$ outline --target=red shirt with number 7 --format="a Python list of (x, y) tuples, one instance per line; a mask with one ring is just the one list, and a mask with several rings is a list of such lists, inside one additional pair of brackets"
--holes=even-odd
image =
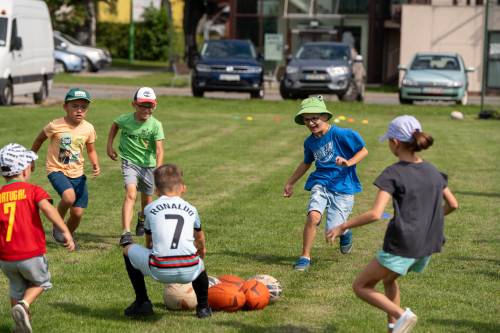
[(29, 183), (18, 181), (8, 183), (0, 188), (0, 260), (9, 261), (14, 261), (23, 260), (42, 255), (46, 253), (45, 233), (41, 221), (39, 213), (38, 203), (44, 199), (51, 200), (51, 198), (47, 192), (40, 187)]

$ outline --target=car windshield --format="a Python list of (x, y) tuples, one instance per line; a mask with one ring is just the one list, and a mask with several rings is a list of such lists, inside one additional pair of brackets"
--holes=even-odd
[(314, 45), (303, 45), (297, 53), (296, 58), (302, 60), (348, 60), (350, 57), (350, 51), (347, 46), (339, 45), (318, 44)]
[(205, 43), (202, 49), (201, 53), (202, 57), (207, 58), (223, 59), (224, 58), (242, 58), (240, 59), (256, 58), (256, 54), (253, 46), (249, 43), (245, 42), (223, 41), (210, 41), (212, 42)]
[(68, 41), (72, 44), (78, 45), (81, 46), (83, 45), (76, 39), (70, 36), (64, 34), (60, 34), (60, 37), (67, 40)]
[(0, 18), (0, 47), (5, 47), (6, 45), (7, 28), (7, 24), (8, 22), (7, 18)]
[(411, 70), (451, 70), (456, 71), (460, 70), (460, 66), (457, 57), (452, 56), (438, 55), (423, 55), (421, 56), (416, 56), (411, 65)]

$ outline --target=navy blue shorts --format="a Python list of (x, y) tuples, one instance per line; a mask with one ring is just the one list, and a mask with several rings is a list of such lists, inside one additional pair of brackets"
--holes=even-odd
[(61, 172), (51, 172), (48, 176), (48, 178), (54, 188), (60, 196), (68, 189), (73, 189), (75, 193), (76, 198), (73, 207), (87, 208), (88, 204), (88, 192), (85, 175), (75, 178), (70, 178), (66, 176)]

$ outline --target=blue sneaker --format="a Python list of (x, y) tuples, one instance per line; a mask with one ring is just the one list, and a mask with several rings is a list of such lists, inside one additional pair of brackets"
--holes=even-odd
[(352, 232), (350, 229), (348, 232), (340, 236), (340, 252), (343, 254), (347, 254), (351, 253), (353, 244), (352, 237)]
[(299, 271), (303, 271), (307, 270), (310, 266), (311, 264), (311, 260), (307, 258), (301, 256), (296, 262), (293, 267), (294, 267), (295, 270)]

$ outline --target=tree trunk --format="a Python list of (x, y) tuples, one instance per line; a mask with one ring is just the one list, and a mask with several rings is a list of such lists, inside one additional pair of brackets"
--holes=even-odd
[(94, 46), (96, 45), (96, 30), (97, 20), (96, 1), (94, 0), (86, 0), (86, 4), (88, 15), (86, 24), (86, 28), (88, 37), (87, 41), (89, 45)]

